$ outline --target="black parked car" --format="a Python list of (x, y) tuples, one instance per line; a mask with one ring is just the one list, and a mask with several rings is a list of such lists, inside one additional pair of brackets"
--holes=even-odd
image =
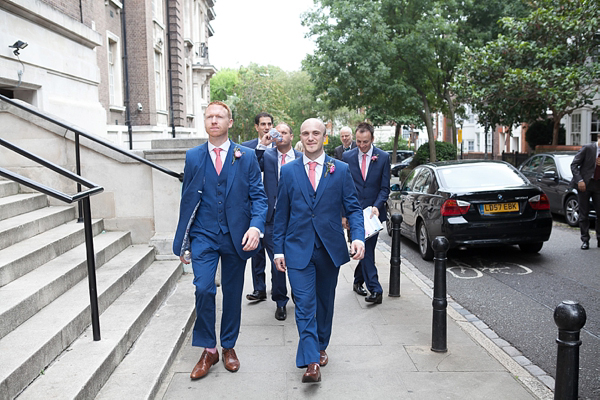
[[(572, 174), (570, 167), (576, 152), (563, 152), (559, 153), (542, 153), (534, 155), (521, 164), (519, 168), (522, 174), (528, 178), (530, 182), (538, 186), (545, 192), (549, 199), (551, 212), (564, 216), (567, 223), (571, 226), (578, 226), (579, 206), (576, 189), (570, 187), (570, 182), (572, 178)], [(590, 217), (596, 217), (593, 205), (590, 204)]]
[[(552, 220), (548, 198), (539, 187), (531, 184), (519, 171), (509, 164), (501, 161), (461, 160), (423, 164), (416, 167), (400, 185), (393, 185), (391, 194), (388, 200), (388, 221), (392, 214), (399, 213), (403, 216), (401, 234), (417, 243), (422, 259), (433, 260), (432, 239), (438, 236), (446, 236), (451, 248), (459, 247), (503, 245), (518, 245), (523, 252), (538, 253), (550, 236), (552, 228)], [(387, 223), (388, 233), (391, 233), (391, 222)]]
[[(409, 157), (414, 156), (414, 151), (410, 150), (397, 150), (396, 153), (396, 163), (399, 163)], [(390, 163), (392, 160), (392, 155), (393, 151), (386, 151), (388, 154), (390, 158)]]
[(411, 156), (398, 163), (394, 164), (391, 165), (391, 175), (398, 177), (400, 176), (401, 170), (409, 166), (410, 164), (413, 160), (413, 156)]

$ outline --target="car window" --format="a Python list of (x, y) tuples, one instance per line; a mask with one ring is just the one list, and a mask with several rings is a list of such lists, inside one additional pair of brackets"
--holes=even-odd
[(409, 175), (402, 185), (402, 191), (412, 191), (413, 182), (416, 176), (421, 169), (414, 169)]
[(554, 160), (551, 156), (546, 156), (542, 164), (542, 168), (541, 172), (544, 173), (550, 171), (557, 171), (556, 164)]
[(432, 181), (432, 172), (428, 169), (424, 168), (420, 174), (416, 178), (413, 185), (413, 191), (421, 193), (428, 193), (428, 191)]
[(572, 172), (570, 167), (574, 158), (574, 155), (567, 155), (565, 156), (557, 156), (556, 160), (558, 164), (558, 167), (563, 178), (567, 180), (571, 180), (573, 176)]
[(543, 158), (543, 156), (539, 155), (541, 156), (535, 156), (531, 159), (529, 163), (522, 168), (522, 171), (526, 173), (532, 173), (536, 172), (536, 171), (542, 162)]
[(488, 162), (490, 163), (481, 162), (456, 165), (440, 168), (438, 173), (440, 181), (442, 187), (446, 188), (459, 189), (513, 186), (522, 186), (530, 183), (513, 167), (504, 163)]

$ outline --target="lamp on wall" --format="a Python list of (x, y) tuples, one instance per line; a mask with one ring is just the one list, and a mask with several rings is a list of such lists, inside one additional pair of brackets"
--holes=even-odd
[(19, 56), (19, 50), (21, 50), (27, 47), (29, 43), (18, 40), (12, 45), (8, 47), (16, 49), (13, 51), (14, 55)]

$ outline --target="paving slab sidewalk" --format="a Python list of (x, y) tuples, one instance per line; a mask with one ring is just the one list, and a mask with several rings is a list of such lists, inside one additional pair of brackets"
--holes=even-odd
[[(304, 370), (295, 367), (295, 355), (298, 337), (294, 319), (294, 304), (290, 301), (287, 308), (288, 318), (282, 322), (274, 319), (275, 303), (270, 300), (258, 303), (243, 301), (241, 333), (235, 348), (242, 366), (237, 373), (229, 373), (220, 362), (213, 366), (206, 377), (192, 382), (188, 376), (201, 355), (201, 349), (191, 347), (191, 332), (157, 395), (159, 399), (285, 399), (361, 399), (366, 398), (429, 399), (553, 399), (552, 391), (503, 350), (491, 339), (453, 307), (448, 307), (447, 328), (447, 353), (431, 352), (432, 288), (406, 260), (402, 259), (400, 297), (388, 297), (390, 261), (389, 247), (381, 243), (375, 251), (380, 280), (385, 291), (382, 305), (370, 305), (352, 291), (353, 272), (356, 265), (355, 260), (341, 267), (337, 289), (332, 337), (328, 350), (329, 364), (321, 369), (323, 382), (315, 384), (302, 384), (301, 379)], [(247, 263), (244, 293), (252, 292), (251, 267)], [(219, 320), (221, 294), (218, 290), (217, 300)]]

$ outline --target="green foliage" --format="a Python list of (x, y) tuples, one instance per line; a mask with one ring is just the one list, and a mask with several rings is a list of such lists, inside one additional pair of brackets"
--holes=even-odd
[[(457, 152), (457, 147), (451, 143), (445, 142), (435, 141), (436, 160), (439, 161), (456, 160)], [(429, 147), (427, 143), (420, 146), (415, 154), (415, 157), (417, 160), (418, 165), (429, 162)]]
[[(387, 151), (393, 151), (394, 147), (394, 138), (392, 137), (387, 140), (388, 141), (382, 142), (377, 142), (375, 145), (382, 150)], [(399, 138), (397, 146), (397, 150), (409, 150), (408, 145), (408, 141), (404, 140), (405, 139)]]
[(227, 101), (227, 96), (232, 94), (236, 85), (238, 84), (238, 71), (233, 69), (222, 69), (215, 75), (211, 78), (210, 83), (210, 97), (211, 101)]
[(558, 144), (560, 119), (574, 110), (590, 104), (600, 89), (600, 61), (597, 54), (600, 43), (600, 1), (534, 0), (529, 14), (523, 18), (502, 18), (501, 23), (503, 34), (480, 49), (468, 49), (465, 58), (459, 68), (454, 88), (460, 100), (473, 105), (482, 120), (492, 125), (513, 125), (518, 122), (530, 122), (545, 117), (546, 110), (551, 110), (554, 122), (552, 144)]
[[(544, 120), (538, 120), (529, 126), (526, 132), (526, 140), (531, 149), (535, 149), (537, 145), (552, 145), (553, 128), (554, 124), (552, 119), (546, 119)], [(559, 130), (559, 136), (558, 145), (565, 145), (566, 131), (562, 124)]]
[(325, 151), (329, 156), (333, 156), (334, 154), (334, 149), (340, 145), (342, 144), (341, 139), (337, 136), (328, 135), (328, 144), (323, 147)]

